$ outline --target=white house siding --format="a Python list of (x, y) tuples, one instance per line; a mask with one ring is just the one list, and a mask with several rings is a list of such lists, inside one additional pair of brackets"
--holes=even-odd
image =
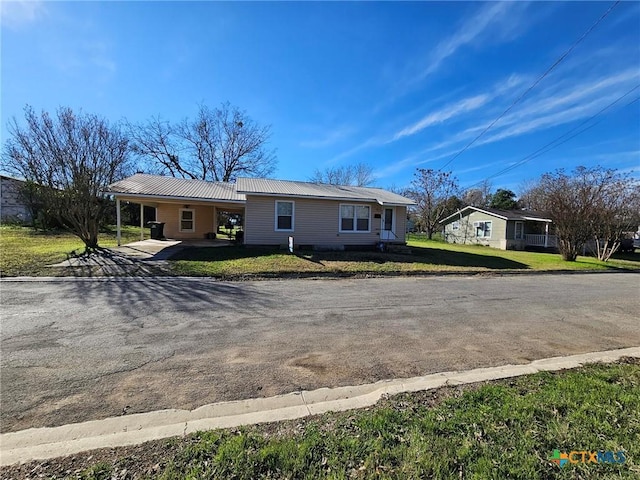
[[(253, 195), (247, 195), (245, 215), (245, 231), (244, 242), (249, 245), (283, 245), (287, 244), (289, 236), (293, 236), (296, 245), (305, 245), (335, 247), (354, 245), (373, 245), (380, 240), (381, 219), (374, 216), (382, 214), (382, 206), (376, 203), (332, 200), (295, 198)], [(367, 205), (371, 207), (370, 226), (370, 232), (362, 233), (349, 233), (339, 232), (339, 209), (341, 204)], [(275, 231), (275, 201), (293, 201), (295, 205), (294, 210), (294, 232)], [(404, 233), (406, 213), (406, 207), (395, 207), (396, 221), (396, 234), (400, 237), (400, 241), (404, 242)]]
[[(473, 244), (479, 244), (501, 249), (507, 249), (507, 243), (506, 238), (507, 221), (503, 219), (488, 215), (482, 212), (472, 211), (470, 214), (463, 216), (461, 220), (459, 218), (460, 228), (457, 230), (453, 230), (453, 221), (445, 225), (445, 238), (448, 243)], [(482, 221), (492, 221), (491, 238), (477, 237), (472, 223)]]

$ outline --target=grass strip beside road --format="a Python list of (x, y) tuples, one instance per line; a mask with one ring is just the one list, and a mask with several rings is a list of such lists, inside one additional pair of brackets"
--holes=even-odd
[[(316, 251), (299, 251), (292, 255), (276, 248), (232, 247), (186, 248), (171, 260), (170, 264), (173, 274), (192, 276), (211, 276), (221, 278), (273, 276), (284, 275), (344, 274), (348, 275), (371, 274), (376, 275), (463, 272), (554, 271), (607, 270), (640, 270), (640, 253), (618, 254), (608, 262), (602, 262), (592, 257), (578, 257), (577, 262), (564, 262), (558, 254), (500, 250), (482, 246), (458, 245), (426, 240), (421, 236), (410, 235), (408, 244), (412, 254), (369, 251), (322, 252)], [(4, 225), (0, 228), (0, 275), (5, 276), (43, 276), (64, 274), (45, 267), (65, 260), (70, 255), (83, 253), (83, 242), (68, 232), (39, 232), (30, 228)], [(139, 240), (140, 228), (128, 226), (122, 229), (123, 244)], [(104, 247), (116, 246), (115, 228), (110, 228), (100, 235), (100, 245)]]
[[(43, 232), (27, 227), (4, 225), (0, 227), (0, 275), (5, 276), (45, 276), (54, 274), (47, 265), (58, 263), (66, 259), (71, 255), (83, 253), (84, 249), (84, 244), (78, 237), (67, 232), (60, 231), (52, 232)], [(112, 247), (117, 245), (115, 227), (106, 229), (99, 235), (99, 245), (103, 247)], [(122, 226), (122, 244), (140, 240), (140, 227)]]
[(452, 272), (549, 271), (631, 270), (640, 269), (640, 253), (620, 255), (605, 263), (592, 257), (580, 256), (576, 262), (564, 262), (559, 254), (517, 251), (505, 251), (481, 246), (455, 245), (425, 240), (410, 240), (408, 244), (412, 254), (381, 253), (374, 251), (351, 251), (339, 252), (297, 251), (294, 255), (272, 248), (244, 247), (206, 248), (190, 248), (183, 250), (171, 259), (172, 269), (175, 274), (200, 276), (231, 277), (247, 275), (308, 274), (383, 274), (393, 273), (408, 274)]
[[(6, 468), (1, 474), (19, 478), (32, 472), (49, 477), (67, 476), (90, 479), (115, 478), (152, 478), (175, 479), (218, 478), (254, 479), (263, 478), (434, 478), (442, 479), (485, 478), (549, 479), (604, 478), (636, 479), (640, 471), (640, 360), (628, 359), (612, 365), (597, 364), (555, 373), (544, 372), (517, 378), (394, 396), (366, 409), (328, 414), (305, 419), (234, 429), (201, 432), (190, 436), (146, 443), (138, 446), (101, 450), (64, 458)], [(555, 449), (567, 453), (574, 451), (624, 451), (625, 463), (568, 463), (561, 467), (550, 460)]]

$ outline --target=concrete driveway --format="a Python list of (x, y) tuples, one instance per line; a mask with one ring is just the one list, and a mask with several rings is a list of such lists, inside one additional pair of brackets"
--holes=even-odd
[(448, 370), (527, 362), (533, 359), (640, 345), (640, 275), (618, 274), (533, 275), (332, 280), (295, 280), (227, 283), (198, 278), (132, 279), (73, 279), (27, 282), (2, 280), (1, 415), (3, 432), (39, 426), (48, 426), (171, 407), (191, 409), (215, 401), (274, 395), (295, 390), (364, 383), (392, 377), (407, 377)]

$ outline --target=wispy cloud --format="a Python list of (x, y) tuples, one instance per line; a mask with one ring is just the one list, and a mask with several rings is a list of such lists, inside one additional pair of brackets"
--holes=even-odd
[(428, 48), (429, 53), (417, 59), (413, 59), (406, 64), (404, 74), (394, 70), (394, 76), (396, 80), (391, 90), (373, 109), (373, 113), (378, 113), (382, 110), (394, 104), (400, 98), (419, 88), (426, 79), (434, 75), (450, 57), (454, 57), (464, 46), (480, 50), (489, 44), (503, 43), (525, 33), (542, 11), (538, 8), (535, 15), (528, 15), (525, 20), (525, 14), (528, 10), (529, 2), (523, 1), (511, 2), (487, 2), (458, 24), (453, 33), (446, 37), (434, 46)]
[(548, 89), (533, 97), (520, 109), (505, 117), (496, 128), (497, 132), (481, 140), (478, 145), (494, 142), (516, 136), (589, 118), (615, 100), (640, 81), (640, 71), (634, 68), (603, 77), (580, 82), (573, 79), (563, 84), (560, 89), (552, 93)]
[[(468, 114), (477, 110), (499, 97), (512, 91), (524, 82), (524, 77), (517, 75), (510, 75), (507, 79), (501, 80), (491, 87), (488, 91), (458, 100), (450, 103), (425, 115), (422, 119), (402, 129), (391, 136), (385, 143), (389, 143), (418, 133), (425, 129)], [(475, 127), (473, 130), (478, 129), (482, 127)]]
[(54, 67), (70, 76), (76, 76), (81, 75), (93, 78), (95, 81), (104, 82), (110, 80), (117, 71), (117, 63), (113, 57), (110, 46), (106, 41), (97, 40), (88, 40), (74, 44), (68, 43), (51, 43), (45, 47), (47, 57)]
[(305, 148), (322, 148), (331, 146), (345, 139), (355, 131), (355, 127), (348, 125), (344, 125), (325, 132), (320, 138), (309, 140), (301, 141), (299, 145)]
[[(635, 67), (605, 75), (585, 79), (567, 78), (560, 82), (555, 82), (533, 95), (501, 120), (483, 137), (470, 148), (472, 148), (584, 120), (592, 116), (631, 88), (640, 81), (640, 73)], [(496, 89), (487, 93), (480, 94), (457, 101), (428, 114), (419, 121), (397, 132), (390, 141), (399, 141), (403, 138), (419, 132), (424, 128), (432, 127), (442, 134), (442, 129), (446, 129), (446, 137), (441, 140), (429, 143), (419, 152), (386, 166), (377, 173), (379, 177), (390, 176), (400, 171), (443, 158), (450, 158), (484, 130), (508, 104), (513, 95), (498, 95)], [(491, 166), (485, 165), (481, 167), (472, 167), (455, 173), (467, 173)], [(512, 87), (521, 86), (524, 77), (519, 76), (520, 82), (511, 82)], [(444, 125), (438, 125), (440, 119)], [(456, 124), (450, 123), (455, 118)], [(452, 129), (452, 124), (459, 127)], [(507, 93), (505, 88), (501, 93)]]
[(429, 57), (427, 65), (415, 80), (421, 80), (438, 70), (441, 64), (448, 58), (452, 56), (461, 48), (468, 45), (478, 46), (475, 43), (484, 33), (490, 29), (495, 33), (494, 27), (499, 26), (505, 27), (512, 29), (515, 23), (512, 18), (509, 22), (505, 22), (505, 18), (511, 14), (522, 9), (527, 2), (491, 2), (483, 5), (477, 13), (463, 22), (453, 35), (441, 41), (435, 48)]
[(449, 151), (435, 156), (426, 156), (422, 153), (413, 154), (403, 159), (390, 164), (381, 169), (376, 170), (374, 173), (374, 178), (384, 178), (397, 173), (407, 168), (415, 168), (450, 156), (456, 153), (456, 151)]
[[(485, 92), (475, 94), (446, 104), (428, 112), (420, 119), (392, 133), (381, 133), (367, 139), (334, 157), (329, 163), (335, 163), (351, 156), (365, 149), (387, 145), (417, 134), (428, 128), (455, 121), (480, 109), (498, 97), (512, 91), (524, 83), (525, 77), (518, 75), (510, 75), (509, 77), (502, 79)], [(485, 127), (479, 126), (474, 126), (438, 144), (429, 146), (421, 151), (420, 155), (431, 151), (438, 150), (457, 143), (465, 138), (470, 134)], [(408, 158), (403, 161), (408, 163)]]
[(486, 163), (479, 165), (475, 165), (475, 166), (463, 169), (457, 169), (455, 173), (458, 175), (464, 175), (464, 174), (482, 170), (492, 167), (498, 166), (502, 166), (502, 167), (511, 165), (515, 162), (513, 162), (506, 164), (502, 161), (496, 161), (492, 162)]
[(18, 0), (6, 1), (0, 1), (0, 22), (2, 26), (14, 29), (20, 28), (35, 22), (44, 16), (46, 12), (45, 6), (43, 1), (31, 0)]
[(481, 94), (461, 100), (436, 111), (432, 112), (425, 116), (417, 122), (404, 128), (392, 136), (391, 141), (396, 141), (404, 137), (413, 135), (433, 125), (438, 124), (457, 116), (479, 108), (486, 104), (490, 97), (486, 94)]

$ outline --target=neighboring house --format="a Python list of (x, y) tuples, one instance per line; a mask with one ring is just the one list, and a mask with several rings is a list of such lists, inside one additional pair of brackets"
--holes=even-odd
[(550, 234), (552, 221), (543, 214), (524, 210), (502, 210), (490, 208), (468, 206), (439, 222), (444, 226), (444, 236), (447, 243), (479, 244), (506, 250), (523, 250), (528, 247), (556, 248), (556, 236)]
[(136, 175), (110, 185), (108, 192), (115, 196), (118, 207), (121, 200), (156, 207), (156, 220), (165, 223), (164, 231), (165, 237), (179, 239), (202, 239), (209, 232), (217, 232), (218, 211), (241, 214), (244, 219), (244, 243), (250, 245), (287, 245), (289, 236), (294, 236), (295, 245), (341, 249), (350, 246), (372, 246), (379, 242), (405, 244), (406, 207), (415, 204), (411, 200), (379, 188), (343, 186), (280, 180), (240, 178), (235, 184), (182, 179), (143, 174)]
[(2, 175), (0, 175), (0, 218), (3, 222), (8, 221), (17, 221), (21, 223), (31, 223), (31, 213), (21, 198), (20, 193), (20, 189), (25, 183), (24, 181)]

